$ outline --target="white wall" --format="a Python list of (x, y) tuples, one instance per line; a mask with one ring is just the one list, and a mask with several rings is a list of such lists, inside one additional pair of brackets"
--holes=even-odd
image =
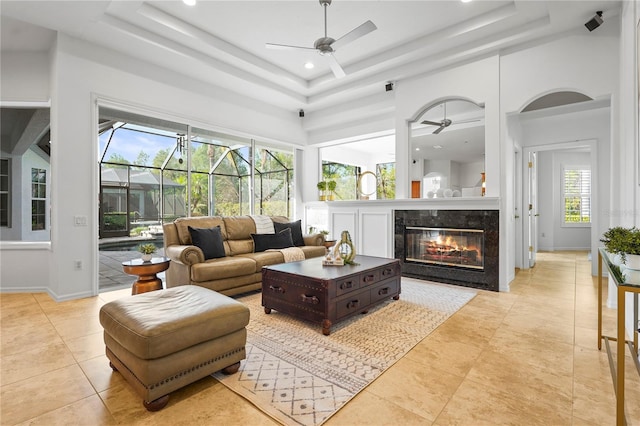
[[(611, 25), (599, 29), (598, 34), (585, 32), (581, 35), (575, 35), (543, 44), (521, 51), (506, 54), (500, 58), (500, 110), (502, 117), (500, 134), (505, 137), (499, 153), (502, 186), (504, 197), (505, 236), (509, 245), (516, 239), (515, 198), (510, 195), (521, 189), (514, 187), (513, 173), (516, 168), (514, 162), (514, 148), (526, 144), (522, 137), (531, 141), (528, 134), (529, 129), (523, 129), (521, 133), (517, 131), (508, 130), (506, 115), (518, 113), (532, 101), (548, 93), (570, 90), (585, 94), (595, 99), (614, 99), (618, 92), (618, 81), (617, 70), (612, 64), (619, 63), (618, 35), (619, 27), (615, 21), (611, 21)], [(598, 169), (602, 171), (599, 177), (599, 188), (609, 186), (609, 168), (607, 163), (609, 145), (604, 142), (611, 140), (611, 128), (608, 124), (604, 129), (608, 135), (598, 138)], [(561, 123), (553, 123), (564, 132), (561, 137), (549, 126), (544, 142), (577, 140), (582, 128)], [(510, 273), (515, 265), (514, 251), (507, 251), (505, 259)], [(592, 239), (592, 246), (595, 250), (598, 241)], [(518, 229), (522, 231), (522, 221), (518, 221)], [(539, 132), (545, 132), (544, 128), (538, 128)], [(524, 211), (519, 216), (524, 219)], [(612, 108), (614, 116), (616, 111)]]
[(539, 214), (537, 231), (538, 237), (538, 250), (550, 251), (559, 250), (591, 250), (591, 227), (568, 227), (562, 225), (562, 216), (563, 212), (561, 187), (562, 171), (563, 165), (573, 166), (580, 165), (590, 167), (590, 153), (574, 150), (546, 151), (538, 153), (537, 159), (538, 185), (538, 210)]
[[(624, 221), (638, 223), (637, 124), (636, 91), (629, 91), (635, 77), (635, 26), (638, 17), (637, 2), (623, 2), (623, 40), (620, 44), (615, 21), (611, 20), (597, 32), (571, 36), (519, 51), (480, 59), (471, 63), (397, 82), (393, 91), (324, 111), (317, 111), (302, 120), (293, 114), (181, 76), (64, 36), (59, 37), (53, 51), (48, 95), (52, 98), (52, 141), (53, 217), (52, 258), (41, 263), (50, 264), (49, 291), (59, 299), (95, 294), (97, 271), (96, 247), (97, 241), (97, 181), (94, 103), (91, 96), (109, 98), (198, 124), (296, 144), (334, 140), (396, 127), (397, 198), (409, 197), (409, 162), (407, 121), (423, 108), (444, 98), (455, 96), (485, 104), (487, 195), (500, 198), (501, 220), (501, 289), (505, 287), (514, 265), (513, 254), (508, 249), (514, 239), (513, 196), (514, 146), (522, 145), (518, 131), (507, 134), (506, 115), (520, 111), (524, 105), (544, 94), (559, 90), (574, 90), (596, 98), (611, 98), (614, 124), (609, 138), (613, 148), (612, 168), (607, 164), (606, 149), (597, 145), (602, 184), (617, 194), (609, 207), (611, 214), (624, 211), (632, 219)], [(22, 76), (30, 77), (31, 69), (9, 68), (3, 54), (2, 101), (23, 91), (5, 92), (5, 82), (22, 82)], [(316, 153), (304, 160), (305, 174), (318, 176), (319, 158)], [(317, 195), (314, 178), (303, 181), (303, 193)], [(89, 227), (73, 227), (73, 215), (88, 216)], [(88, 267), (81, 271), (73, 271), (73, 260), (83, 260)], [(3, 281), (3, 287), (26, 288), (27, 283)], [(44, 85), (38, 84), (32, 97), (42, 95)], [(395, 124), (388, 118), (395, 108)], [(612, 174), (620, 186), (613, 188)], [(25, 82), (23, 89), (34, 88)], [(17, 262), (16, 269), (25, 266)]]
[[(611, 108), (604, 107), (592, 110), (572, 112), (554, 116), (525, 119), (521, 121), (522, 135), (519, 141), (523, 147), (539, 147), (543, 149), (552, 149), (555, 145), (580, 141), (596, 140), (597, 169), (592, 171), (593, 184), (592, 189), (595, 199), (593, 206), (593, 218), (591, 234), (590, 249), (594, 253), (600, 244), (599, 239), (602, 234), (608, 227), (610, 212), (611, 154), (611, 136), (612, 132), (611, 119)], [(547, 241), (558, 250), (562, 247), (559, 242)], [(592, 275), (597, 274), (597, 265), (593, 261), (592, 266)], [(539, 243), (549, 247), (541, 238)], [(544, 209), (541, 214), (544, 218)]]
[[(125, 104), (131, 110), (152, 110), (160, 116), (212, 129), (253, 136), (262, 140), (274, 140), (296, 144), (304, 143), (304, 136), (299, 121), (293, 114), (256, 101), (242, 98), (222, 88), (207, 87), (196, 81), (188, 81), (177, 74), (151, 66), (60, 34), (52, 53), (50, 79), (52, 152), (51, 161), (52, 195), (52, 242), (51, 259), (42, 259), (41, 263), (50, 265), (47, 290), (58, 300), (97, 295), (98, 262), (97, 257), (97, 203), (98, 185), (96, 125), (97, 121), (95, 98)], [(19, 274), (8, 271), (4, 274), (5, 268), (25, 269), (24, 263), (7, 264), (4, 259), (12, 255), (3, 250), (3, 275), (8, 278), (2, 282), (3, 291), (14, 291), (33, 287), (33, 283), (23, 279), (18, 280)], [(74, 216), (87, 216), (87, 226), (74, 227)], [(82, 270), (74, 270), (74, 263), (77, 259), (85, 265)], [(10, 71), (18, 75), (27, 71), (15, 67)], [(3, 83), (13, 78), (3, 74)], [(145, 77), (135, 73), (143, 71)]]
[(0, 72), (2, 76), (0, 80), (0, 90), (2, 102), (45, 102), (50, 99), (49, 76), (49, 59), (47, 54), (42, 52), (2, 52), (2, 59), (0, 62)]
[[(640, 76), (640, 48), (638, 26), (640, 22), (640, 0), (622, 2), (619, 72), (619, 115), (615, 118), (614, 129), (619, 129), (619, 133), (615, 132), (612, 142), (612, 150), (611, 173), (612, 177), (610, 190), (612, 194), (609, 225), (640, 226), (640, 141), (639, 128), (640, 124), (639, 105), (640, 89), (638, 80)], [(626, 323), (628, 330), (637, 327), (633, 322), (632, 309), (633, 305), (631, 293), (626, 295)], [(610, 284), (608, 306), (616, 306), (615, 292)]]

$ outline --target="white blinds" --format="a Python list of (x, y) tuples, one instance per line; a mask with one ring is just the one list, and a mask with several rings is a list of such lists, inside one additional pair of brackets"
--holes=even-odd
[(590, 223), (591, 199), (591, 171), (589, 167), (566, 167), (563, 171), (563, 183), (562, 183), (564, 207), (564, 223)]

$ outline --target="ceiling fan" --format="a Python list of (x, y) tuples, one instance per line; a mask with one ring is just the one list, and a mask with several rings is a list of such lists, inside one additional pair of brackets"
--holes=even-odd
[(478, 119), (461, 120), (454, 122), (446, 117), (446, 101), (443, 104), (443, 110), (444, 112), (443, 119), (439, 122), (427, 120), (422, 121), (421, 124), (436, 126), (440, 126), (431, 133), (433, 134), (439, 134), (443, 130), (453, 124), (459, 124), (473, 122), (482, 120)]
[(319, 0), (319, 2), (324, 8), (324, 37), (317, 39), (314, 43), (314, 47), (309, 47), (286, 45), (280, 44), (266, 43), (266, 48), (277, 49), (293, 49), (318, 50), (320, 54), (328, 59), (329, 65), (336, 78), (341, 78), (346, 75), (344, 71), (333, 54), (336, 50), (377, 29), (377, 27), (369, 20), (354, 29), (337, 40), (327, 36), (327, 7), (331, 4), (332, 0)]

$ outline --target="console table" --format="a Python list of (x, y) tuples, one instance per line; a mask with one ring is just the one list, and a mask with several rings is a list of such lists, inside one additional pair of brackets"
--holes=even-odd
[[(621, 426), (626, 424), (624, 407), (625, 397), (625, 345), (629, 348), (637, 370), (640, 376), (640, 363), (638, 359), (638, 330), (634, 327), (638, 327), (638, 295), (640, 291), (640, 279), (633, 275), (640, 275), (640, 272), (635, 271), (630, 275), (623, 273), (620, 267), (614, 264), (611, 259), (611, 255), (600, 247), (598, 254), (598, 349), (602, 350), (602, 342), (605, 342), (616, 398), (616, 425)], [(612, 337), (602, 335), (602, 270), (603, 262), (616, 286), (617, 292), (617, 337)], [(634, 318), (633, 341), (627, 340), (625, 327), (626, 293), (633, 293), (633, 300)], [(616, 341), (616, 362), (614, 362), (609, 342)]]

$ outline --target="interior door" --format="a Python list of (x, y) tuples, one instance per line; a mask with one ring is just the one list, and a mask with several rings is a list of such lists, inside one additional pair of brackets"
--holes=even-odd
[(528, 183), (529, 187), (528, 194), (528, 243), (529, 241), (528, 254), (529, 266), (530, 268), (534, 266), (536, 262), (537, 240), (537, 203), (536, 152), (529, 152), (528, 171)]

